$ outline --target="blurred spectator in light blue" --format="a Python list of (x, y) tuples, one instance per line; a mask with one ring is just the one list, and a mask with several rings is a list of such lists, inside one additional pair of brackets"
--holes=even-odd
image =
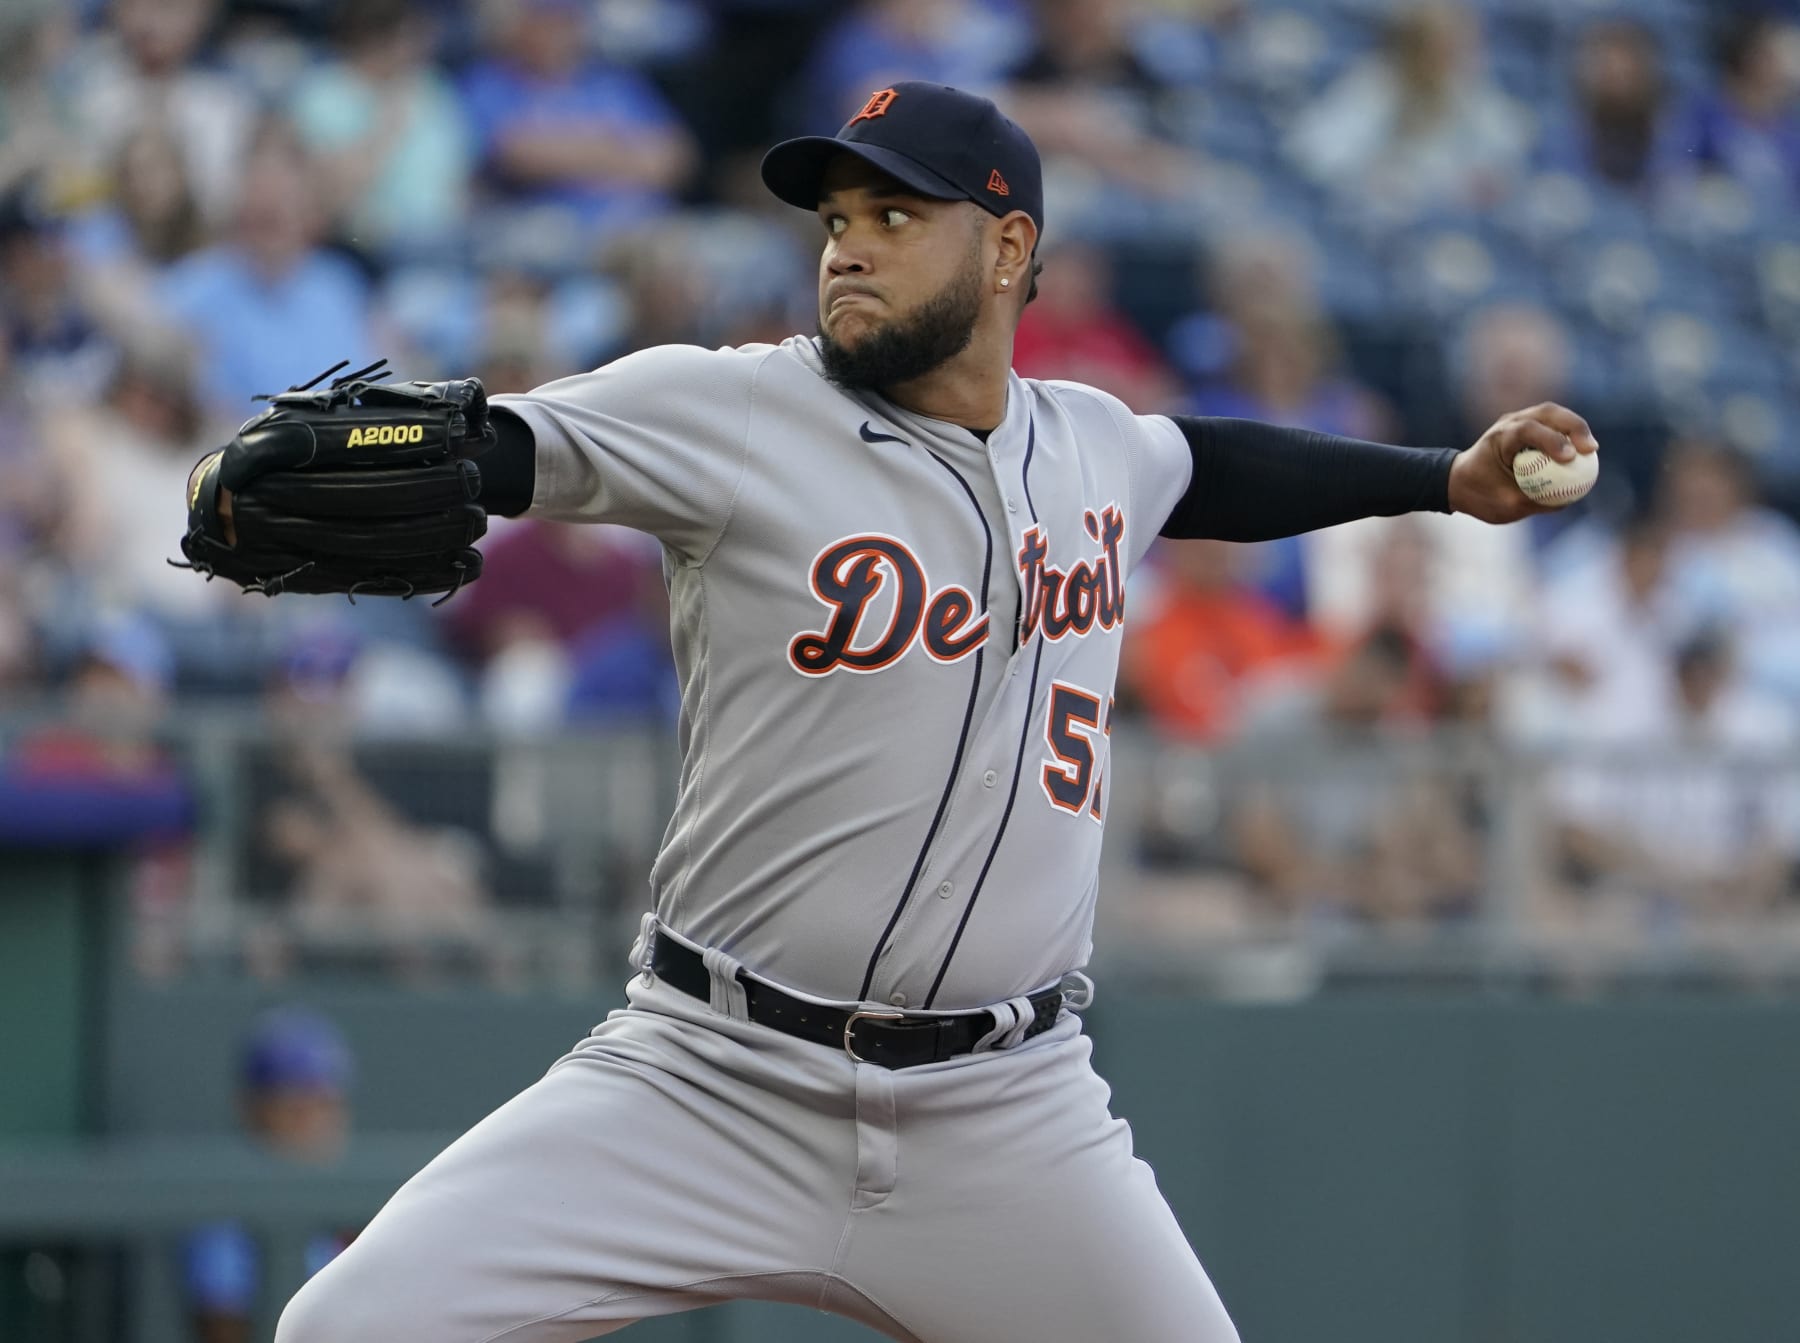
[[(239, 1064), (240, 1120), (249, 1137), (279, 1159), (324, 1168), (337, 1162), (348, 1136), (351, 1119), (348, 1095), (353, 1069), (348, 1047), (338, 1027), (320, 1012), (292, 1005), (267, 1012), (254, 1023)], [(189, 1234), (182, 1245), (183, 1281), (194, 1343), (248, 1343), (264, 1290), (264, 1249), (244, 1224), (231, 1221), (204, 1225)], [(355, 1236), (355, 1228), (321, 1231), (307, 1239), (304, 1272), (310, 1278), (340, 1253)], [(290, 1293), (298, 1284), (269, 1284), (270, 1293)]]
[(1584, 31), (1575, 52), (1571, 109), (1547, 128), (1539, 150), (1545, 168), (1572, 173), (1600, 184), (1648, 196), (1672, 174), (1686, 168), (1671, 110), (1660, 50), (1655, 33), (1639, 23), (1623, 18), (1598, 21)]
[(1748, 682), (1800, 704), (1800, 526), (1761, 503), (1750, 463), (1740, 454), (1717, 444), (1695, 440), (1671, 447), (1664, 467), (1658, 508), (1670, 529), (1670, 568), (1679, 596), (1695, 622), (1716, 625), (1734, 644), (1739, 664)]
[(1522, 165), (1531, 139), (1528, 120), (1499, 90), (1484, 71), (1477, 15), (1459, 0), (1428, 0), (1407, 5), (1391, 18), (1380, 52), (1360, 62), (1302, 111), (1288, 139), (1288, 151), (1303, 173), (1350, 201), (1381, 215), (1404, 216), (1435, 208), (1476, 208), (1492, 204), (1507, 191)]
[(218, 0), (112, 0), (108, 27), (93, 35), (75, 57), (71, 74), (72, 97), (83, 149), (93, 157), (95, 173), (114, 160), (124, 142), (146, 125), (160, 124), (179, 144), (188, 177), (207, 220), (219, 224), (229, 217), (238, 195), (242, 159), (256, 125), (255, 108), (249, 94), (224, 75), (200, 66), (196, 56), (219, 11)]
[(81, 400), (109, 378), (117, 351), (84, 301), (70, 254), (65, 223), (47, 212), (36, 183), (26, 183), (0, 200), (0, 325), (7, 327), (14, 367), (27, 395), (48, 402)]
[(236, 422), (252, 414), (251, 397), (305, 382), (343, 359), (358, 368), (370, 362), (369, 298), (366, 278), (351, 262), (318, 246), (324, 223), (314, 165), (285, 122), (265, 121), (244, 168), (244, 191), (230, 240), (185, 258), (167, 273), (159, 294), (169, 317), (195, 341), (212, 410)]
[(346, 237), (358, 250), (380, 257), (442, 248), (458, 238), (466, 216), (473, 149), (456, 92), (431, 62), (432, 25), (413, 0), (338, 0), (332, 28), (339, 55), (304, 78), (293, 99), (292, 114), (298, 132), (317, 157), (332, 210)]
[(1011, 55), (1015, 33), (974, 0), (862, 0), (820, 39), (803, 81), (806, 97), (804, 132), (828, 133), (846, 122), (875, 91), (907, 79), (977, 88), (995, 77)]
[[(1195, 386), (1185, 408), (1189, 413), (1244, 418), (1366, 439), (1388, 437), (1391, 415), (1377, 396), (1342, 369), (1334, 331), (1320, 304), (1315, 281), (1316, 258), (1304, 239), (1270, 227), (1226, 238), (1211, 255), (1207, 285), (1211, 308), (1182, 320), (1172, 331), (1169, 344)], [(1305, 618), (1311, 608), (1302, 538), (1292, 537), (1254, 545), (1240, 568), (1243, 577), (1272, 599), (1290, 618)]]
[[(1738, 674), (1732, 638), (1719, 629), (1701, 628), (1674, 649), (1668, 683), (1647, 722), (1632, 707), (1597, 704), (1587, 719), (1569, 724), (1571, 739), (1590, 748), (1612, 746), (1615, 753), (1571, 761), (1551, 773), (1549, 793), (1565, 871), (1585, 893), (1589, 907), (1630, 918), (1642, 933), (1763, 913), (1781, 896), (1795, 861), (1793, 750), (1798, 736), (1792, 708), (1764, 694)], [(1663, 748), (1652, 755), (1641, 755), (1644, 746)]]
[(493, 30), (497, 54), (476, 63), (466, 75), (462, 93), (481, 159), (483, 179), (500, 214), (490, 218), (498, 246), (520, 246), (522, 233), (544, 254), (575, 265), (608, 237), (666, 213), (696, 161), (692, 139), (653, 83), (637, 71), (603, 62), (592, 53), (585, 6), (574, 0), (506, 0), (498, 7)]
[(1626, 736), (1653, 736), (1663, 720), (1673, 669), (1673, 652), (1688, 625), (1673, 587), (1668, 559), (1668, 530), (1660, 520), (1645, 514), (1565, 563), (1545, 564), (1540, 600), (1533, 611), (1532, 643), (1538, 664), (1517, 727), (1527, 736), (1551, 743), (1602, 720)]
[(111, 199), (71, 221), (67, 243), (80, 265), (79, 283), (88, 307), (108, 329), (117, 332), (150, 330), (165, 320), (158, 301), (158, 287), (165, 270), (210, 240), (178, 145), (164, 124), (153, 122), (141, 127), (124, 141), (111, 168)]
[(1791, 30), (1771, 14), (1750, 11), (1727, 20), (1718, 44), (1719, 85), (1700, 96), (1690, 110), (1683, 136), (1684, 146), (1702, 168), (1729, 176), (1764, 204), (1782, 206), (1800, 199), (1800, 114), (1795, 77), (1783, 55), (1783, 43), (1791, 40)]
[(1213, 311), (1184, 320), (1171, 339), (1196, 385), (1189, 404), (1192, 413), (1247, 418), (1361, 438), (1376, 438), (1389, 431), (1390, 415), (1375, 393), (1345, 372), (1330, 319), (1320, 306), (1313, 277), (1316, 260), (1303, 240), (1272, 229), (1225, 239), (1212, 255), (1209, 288)]

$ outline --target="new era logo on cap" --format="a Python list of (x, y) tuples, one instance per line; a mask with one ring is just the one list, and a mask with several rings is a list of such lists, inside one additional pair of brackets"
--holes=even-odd
[(1030, 138), (989, 100), (951, 87), (920, 81), (903, 81), (873, 92), (835, 136), (807, 136), (777, 144), (763, 159), (762, 177), (777, 197), (802, 209), (815, 209), (828, 163), (839, 154), (850, 153), (877, 167), (920, 195), (938, 199), (971, 201), (998, 217), (1015, 210), (1026, 213), (1043, 230), (1042, 178), (1039, 157)]

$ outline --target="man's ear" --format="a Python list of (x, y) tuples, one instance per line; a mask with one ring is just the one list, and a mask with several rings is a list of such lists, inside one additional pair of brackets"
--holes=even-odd
[(997, 273), (1011, 278), (1011, 288), (1016, 289), (1029, 284), (1031, 260), (1037, 241), (1038, 231), (1030, 216), (1022, 211), (1013, 211), (999, 221), (996, 264)]

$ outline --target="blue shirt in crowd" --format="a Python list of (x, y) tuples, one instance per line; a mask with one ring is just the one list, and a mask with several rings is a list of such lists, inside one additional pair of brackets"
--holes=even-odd
[(513, 184), (492, 173), (491, 157), (508, 136), (535, 130), (575, 131), (589, 136), (622, 139), (679, 130), (680, 122), (652, 83), (637, 72), (596, 62), (584, 66), (566, 80), (554, 82), (533, 78), (505, 61), (489, 60), (474, 65), (463, 85), (464, 104), (481, 158), (488, 159), (493, 184), (507, 197), (519, 203), (562, 206), (574, 211), (584, 225), (603, 233), (664, 212), (672, 204), (667, 193), (628, 183), (575, 180), (553, 184)]
[(249, 417), (254, 395), (278, 392), (309, 379), (344, 359), (356, 368), (371, 362), (367, 284), (361, 271), (341, 256), (316, 250), (303, 256), (286, 274), (272, 281), (258, 274), (240, 250), (225, 245), (196, 253), (173, 266), (162, 281), (161, 299), (167, 313), (198, 338), (205, 392), (216, 409)]

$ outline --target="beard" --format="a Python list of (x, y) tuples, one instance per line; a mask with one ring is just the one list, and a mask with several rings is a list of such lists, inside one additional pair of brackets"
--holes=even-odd
[(896, 319), (864, 335), (853, 347), (832, 339), (821, 320), (817, 334), (826, 377), (845, 389), (875, 389), (908, 382), (931, 372), (969, 347), (981, 311), (982, 289), (978, 266), (972, 263), (910, 315)]

